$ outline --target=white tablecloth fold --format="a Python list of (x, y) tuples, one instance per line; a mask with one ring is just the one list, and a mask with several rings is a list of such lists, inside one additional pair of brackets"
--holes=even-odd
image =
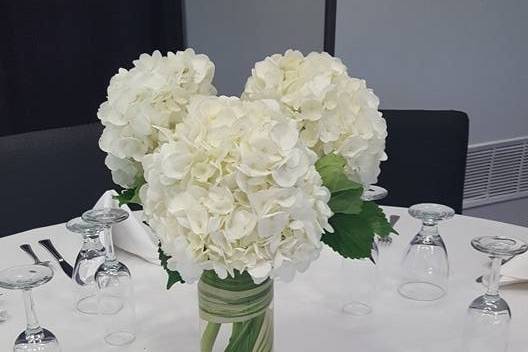
[[(137, 256), (153, 264), (159, 264), (157, 249), (157, 245), (158, 241), (156, 235), (152, 233), (148, 226), (142, 223), (142, 212), (132, 212), (128, 206), (124, 205), (120, 207), (129, 212), (130, 216), (127, 220), (113, 226), (113, 235), (114, 245), (121, 249)], [(112, 197), (118, 194), (115, 190), (108, 190), (101, 196), (93, 208), (114, 207), (118, 207), (118, 202)]]
[(501, 273), (502, 273), (501, 280), (501, 286), (513, 284), (528, 282), (528, 254), (526, 253), (514, 258), (507, 263), (502, 266)]

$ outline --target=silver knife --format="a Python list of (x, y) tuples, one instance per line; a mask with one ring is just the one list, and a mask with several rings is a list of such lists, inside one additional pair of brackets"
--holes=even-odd
[(392, 228), (393, 227), (394, 227), (397, 222), (399, 221), (400, 217), (399, 215), (391, 215), (389, 218), (389, 222)]
[(68, 277), (72, 278), (73, 274), (73, 269), (71, 265), (64, 260), (64, 259), (56, 249), (52, 243), (49, 239), (45, 239), (43, 240), (39, 240), (38, 242), (52, 254), (58, 262), (60, 266), (65, 273)]

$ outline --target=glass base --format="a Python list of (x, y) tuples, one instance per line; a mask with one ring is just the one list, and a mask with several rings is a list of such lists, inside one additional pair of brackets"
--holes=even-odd
[(78, 300), (75, 308), (81, 313), (89, 315), (97, 315), (98, 313), (98, 308), (97, 297), (94, 295), (86, 297), (85, 297)]
[(345, 304), (342, 309), (344, 313), (352, 315), (361, 316), (370, 314), (372, 311), (372, 307), (364, 303), (362, 303), (358, 301), (353, 301)]
[(441, 298), (446, 294), (446, 290), (440, 286), (429, 282), (408, 282), (403, 284), (398, 288), (398, 292), (404, 297), (408, 299), (419, 301), (433, 301), (437, 300)]
[(117, 331), (106, 335), (104, 339), (107, 344), (114, 346), (122, 346), (127, 345), (131, 343), (135, 340), (135, 334), (132, 333), (128, 331)]
[(20, 334), (17, 338), (13, 350), (15, 352), (60, 352), (60, 348), (57, 339), (49, 330), (43, 329), (40, 333), (27, 337), (25, 331)]

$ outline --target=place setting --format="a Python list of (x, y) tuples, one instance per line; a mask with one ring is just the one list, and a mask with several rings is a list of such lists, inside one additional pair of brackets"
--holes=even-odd
[[(27, 323), (26, 329), (14, 340), (14, 351), (60, 351), (60, 335), (41, 326), (37, 317), (38, 303), (34, 301), (31, 293), (43, 285), (54, 285), (52, 280), (55, 275), (65, 275), (72, 281), (72, 302), (71, 311), (86, 316), (97, 324), (105, 343), (114, 346), (126, 346), (134, 343), (138, 321), (135, 314), (135, 300), (131, 273), (127, 266), (117, 259), (113, 245), (112, 228), (130, 217), (129, 211), (118, 208), (97, 208), (86, 212), (63, 225), (71, 236), (79, 236), (82, 240), (75, 262), (70, 265), (49, 239), (44, 239), (37, 242), (47, 256), (37, 255), (30, 244), (20, 244), (20, 250), (26, 253), (29, 264), (11, 267), (0, 271), (0, 288), (21, 292), (26, 311)], [(422, 224), (417, 234), (394, 234), (391, 242), (382, 244), (380, 238), (374, 240), (370, 256), (364, 259), (347, 261), (342, 258), (337, 277), (340, 281), (337, 286), (340, 305), (332, 307), (334, 311), (355, 320), (352, 324), (357, 324), (370, 315), (375, 315), (379, 299), (375, 294), (385, 273), (378, 268), (379, 260), (401, 235), (411, 239), (405, 251), (399, 253), (402, 276), (395, 293), (405, 300), (419, 302), (441, 301), (448, 294), (449, 268), (448, 249), (438, 229), (438, 224), (451, 218), (454, 212), (448, 207), (437, 204), (419, 204), (409, 208), (408, 215), (395, 214), (387, 218), (394, 229), (402, 217), (418, 219)], [(501, 266), (506, 265), (516, 256), (521, 263), (521, 256), (528, 248), (526, 243), (516, 238), (503, 236), (479, 236), (465, 244), (481, 255), (489, 257), (490, 269), (474, 279), (482, 288), (482, 295), (468, 303), (461, 351), (505, 351), (512, 312), (507, 302), (500, 296)], [(144, 229), (138, 232), (136, 227), (128, 236), (149, 236)], [(372, 199), (372, 195), (364, 193), (362, 199)], [(425, 309), (418, 304), (415, 309)], [(231, 300), (229, 292), (225, 298)], [(326, 257), (323, 262), (332, 258)]]

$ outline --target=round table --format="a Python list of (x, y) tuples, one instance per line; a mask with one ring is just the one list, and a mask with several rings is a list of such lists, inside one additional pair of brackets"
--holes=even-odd
[[(396, 290), (399, 280), (399, 266), (403, 252), (413, 235), (418, 231), (420, 223), (409, 216), (404, 208), (384, 207), (387, 215), (402, 215), (395, 228), (401, 234), (395, 238), (391, 246), (380, 248), (379, 270), (380, 276), (371, 314), (366, 316), (352, 316), (343, 314), (337, 299), (341, 258), (325, 246), (320, 258), (304, 273), (297, 275), (292, 283), (276, 282), (275, 301), (275, 350), (292, 352), (349, 351), (390, 352), (453, 352), (461, 342), (465, 315), (468, 304), (485, 290), (474, 279), (486, 271), (487, 258), (470, 247), (469, 242), (473, 237), (489, 234), (509, 235), (528, 241), (528, 228), (458, 215), (439, 226), (448, 249), (451, 268), (449, 293), (442, 300), (428, 303), (410, 301), (400, 297)], [(80, 245), (80, 237), (67, 231), (62, 224), (32, 230), (0, 239), (0, 268), (21, 264), (31, 263), (31, 259), (17, 247), (23, 243), (30, 243), (42, 260), (51, 260), (55, 269), (55, 277), (50, 283), (34, 290), (37, 314), (42, 325), (56, 334), (65, 352), (76, 351), (178, 352), (199, 351), (197, 304), (195, 285), (176, 285), (169, 291), (165, 290), (166, 276), (161, 268), (122, 251), (118, 251), (118, 258), (129, 266), (134, 279), (138, 329), (137, 340), (131, 345), (120, 348), (106, 346), (100, 335), (97, 317), (83, 316), (73, 311), (72, 304), (72, 281), (65, 276), (51, 256), (36, 242), (49, 237), (68, 262), (73, 263)], [(510, 340), (510, 352), (526, 351), (528, 344), (528, 303), (528, 284), (502, 288), (502, 295), (509, 302), (513, 315)], [(25, 326), (25, 318), (20, 293), (2, 290), (4, 300), (8, 308), (9, 320), (0, 324), (0, 346), (2, 351), (10, 350), (15, 337)]]

